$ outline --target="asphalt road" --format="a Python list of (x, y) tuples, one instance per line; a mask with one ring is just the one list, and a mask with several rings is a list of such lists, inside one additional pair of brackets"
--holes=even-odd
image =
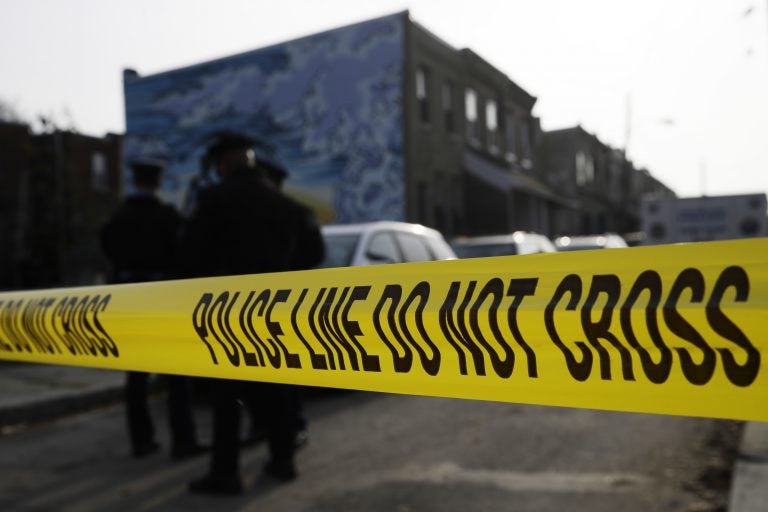
[[(212, 511), (377, 511), (400, 512), (435, 511), (671, 511), (704, 512), (725, 510), (730, 472), (741, 423), (725, 421), (351, 392), (332, 392), (307, 401), (311, 442), (298, 456), (299, 480), (279, 486), (261, 477), (261, 467), (267, 455), (261, 444), (245, 450), (242, 462), (246, 491), (242, 496), (222, 498), (187, 494), (186, 481), (205, 472), (207, 458), (171, 463), (167, 451), (139, 461), (129, 457), (122, 406), (114, 406), (38, 425), (0, 437), (0, 510), (15, 511)], [(168, 447), (162, 400), (153, 402), (161, 442)], [(210, 411), (200, 407), (198, 414), (202, 436), (209, 436)]]

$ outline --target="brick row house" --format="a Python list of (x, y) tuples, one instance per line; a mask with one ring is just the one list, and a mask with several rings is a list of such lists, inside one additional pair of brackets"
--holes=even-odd
[(83, 285), (103, 282), (108, 268), (99, 248), (98, 229), (118, 203), (120, 196), (121, 136), (111, 134), (104, 137), (92, 137), (72, 132), (55, 130), (49, 133), (34, 133), (25, 124), (0, 122), (0, 237), (4, 241), (0, 256), (0, 289), (36, 288)]

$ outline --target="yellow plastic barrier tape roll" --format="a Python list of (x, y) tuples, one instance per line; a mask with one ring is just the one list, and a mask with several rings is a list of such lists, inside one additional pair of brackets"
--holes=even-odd
[(768, 239), (736, 241), (336, 269), (0, 294), (0, 359), (402, 393), (585, 408), (768, 421), (768, 375), (765, 366), (768, 343)]

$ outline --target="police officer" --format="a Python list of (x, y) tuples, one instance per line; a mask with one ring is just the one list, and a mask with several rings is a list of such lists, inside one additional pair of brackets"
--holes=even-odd
[[(196, 209), (187, 224), (183, 238), (183, 250), (192, 274), (198, 276), (213, 276), (260, 273), (312, 268), (324, 258), (324, 245), (312, 211), (282, 193), (256, 158), (253, 139), (237, 134), (222, 134), (208, 147), (208, 157), (222, 181), (200, 192)], [(296, 430), (296, 391), (293, 386), (265, 383), (252, 383), (215, 379), (212, 383), (214, 401), (213, 408), (213, 451), (209, 470), (206, 476), (190, 482), (189, 491), (212, 494), (235, 494), (243, 491), (239, 471), (240, 398), (252, 399), (255, 394), (262, 405), (263, 419), (267, 432), (270, 458), (264, 468), (266, 475), (285, 481), (296, 477), (294, 458)]]
[[(133, 190), (101, 230), (101, 246), (112, 266), (111, 283), (125, 283), (164, 280), (175, 277), (177, 270), (177, 252), (180, 218), (172, 207), (161, 202), (156, 195), (160, 182), (163, 165), (160, 161), (146, 159), (131, 162)], [(193, 414), (190, 405), (190, 381), (184, 376), (167, 376), (169, 421), (172, 440), (171, 456), (177, 460), (202, 453), (205, 449), (197, 443)], [(127, 372), (125, 395), (127, 419), (133, 456), (138, 457), (147, 456), (159, 450), (147, 401), (149, 374), (142, 372)]]
[[(250, 397), (245, 397), (244, 402), (249, 414), (250, 421), (249, 430), (241, 444), (247, 446), (262, 441), (265, 436), (265, 429), (261, 403), (258, 395)], [(296, 428), (294, 442), (296, 450), (304, 447), (308, 442), (307, 421), (303, 414), (302, 401), (303, 388), (297, 385), (290, 396), (290, 400), (294, 407), (293, 414)], [(288, 176), (287, 170), (281, 165), (270, 157), (256, 155), (256, 165), (271, 184), (280, 190)]]

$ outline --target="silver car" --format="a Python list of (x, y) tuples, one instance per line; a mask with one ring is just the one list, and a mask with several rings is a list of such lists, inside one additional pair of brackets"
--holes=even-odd
[(463, 237), (455, 239), (451, 243), (454, 250), (460, 258), (487, 257), (497, 256), (531, 254), (550, 252), (555, 252), (555, 248), (551, 241), (544, 235), (528, 232), (518, 231), (510, 234), (470, 237)]
[(455, 259), (455, 254), (440, 232), (419, 224), (391, 221), (378, 221), (358, 224), (322, 226), (322, 232), (326, 246), (326, 258), (320, 266), (324, 268), (438, 260)]
[(558, 251), (570, 251), (611, 248), (625, 248), (629, 246), (624, 239), (617, 234), (607, 233), (606, 234), (582, 236), (566, 236), (560, 237), (555, 240), (555, 245)]

